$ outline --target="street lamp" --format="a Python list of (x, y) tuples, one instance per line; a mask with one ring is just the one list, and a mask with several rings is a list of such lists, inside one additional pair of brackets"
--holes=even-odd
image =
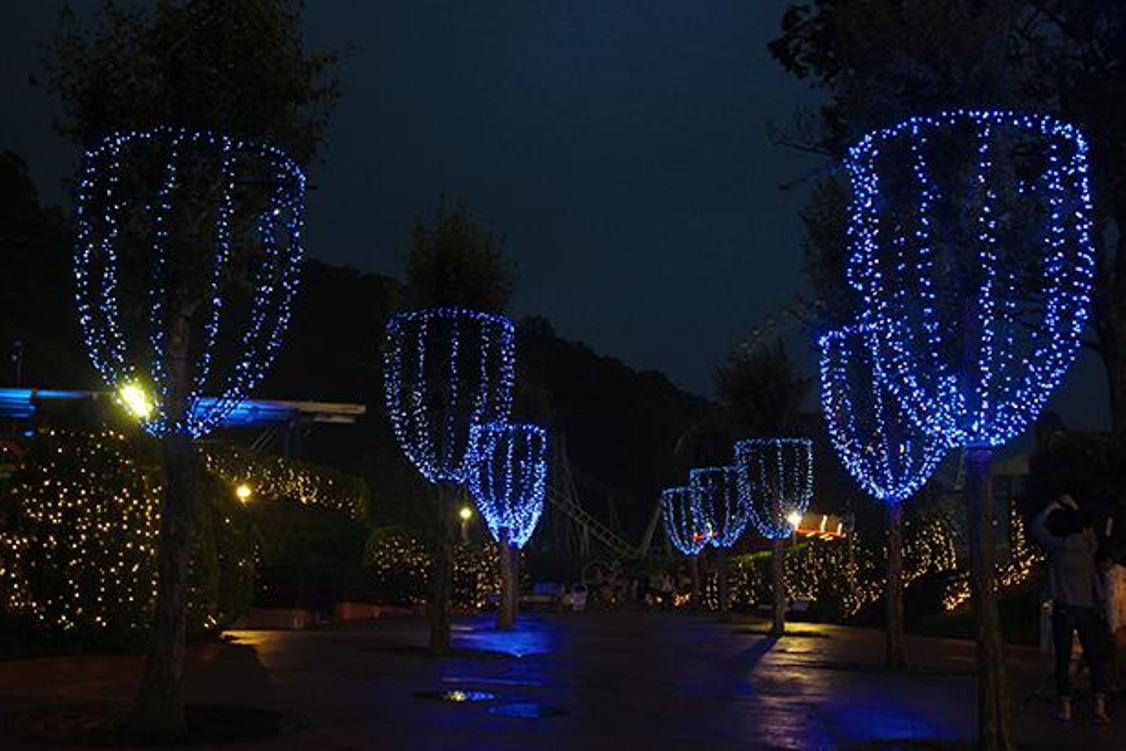
[(236, 486), (235, 493), (238, 499), (245, 504), (249, 501), (253, 493), (251, 486), (246, 483), (241, 483)]
[(468, 506), (463, 506), (459, 511), (459, 517), (461, 522), (460, 529), (462, 543), (468, 543), (468, 524), (473, 515), (472, 509)]

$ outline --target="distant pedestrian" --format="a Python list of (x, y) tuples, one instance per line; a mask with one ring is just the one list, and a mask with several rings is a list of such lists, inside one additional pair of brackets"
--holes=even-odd
[(1073, 634), (1077, 632), (1090, 670), (1094, 699), (1093, 720), (1101, 725), (1110, 722), (1105, 708), (1108, 689), (1103, 654), (1107, 628), (1104, 620), (1105, 592), (1103, 580), (1095, 561), (1098, 546), (1090, 516), (1082, 511), (1070, 496), (1065, 495), (1051, 503), (1037, 515), (1032, 524), (1033, 535), (1049, 550), (1051, 561), (1051, 577), (1053, 600), (1052, 626), (1055, 657), (1055, 676), (1059, 700), (1057, 716), (1067, 722), (1072, 718), (1072, 701), (1070, 668)]

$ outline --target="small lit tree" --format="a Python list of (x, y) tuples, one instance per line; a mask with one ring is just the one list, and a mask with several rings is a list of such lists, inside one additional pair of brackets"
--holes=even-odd
[(963, 449), (970, 525), (971, 581), (976, 626), (979, 694), (979, 742), (983, 748), (1013, 748), (1014, 742), (995, 589), (991, 463), (993, 451), (1023, 432), (1039, 413), (1075, 357), (1089, 312), (1095, 267), (1087, 168), (1087, 140), (1077, 128), (1052, 118), (999, 111), (956, 110), (909, 120), (867, 135), (849, 150), (845, 162), (851, 185), (849, 280), (861, 296), (863, 317), (876, 324), (875, 354), (902, 409), (917, 426)]
[(547, 459), (548, 435), (542, 427), (528, 424), (492, 423), (470, 426), (470, 458), (467, 470), (468, 485), (490, 532), (499, 545), (501, 588), (497, 627), (505, 631), (514, 625), (518, 608), (517, 591), (519, 552), (531, 538), (543, 511), (548, 470)]
[(430, 607), (431, 620), (430, 647), (435, 654), (445, 654), (449, 648), (449, 609), (457, 502), (461, 498), (470, 461), (470, 428), (475, 425), (506, 421), (511, 410), (514, 383), (515, 329), (507, 318), (462, 308), (446, 307), (407, 312), (393, 317), (387, 325), (385, 351), (385, 377), (386, 405), (399, 446), (425, 479), (437, 485), (439, 522)]
[(733, 547), (745, 530), (749, 519), (749, 508), (739, 491), (736, 468), (730, 466), (693, 469), (689, 474), (689, 485), (699, 512), (699, 522), (705, 529), (706, 541), (717, 549), (717, 576), (720, 617), (728, 617), (730, 596), (728, 582), (728, 565), (724, 552)]
[(689, 485), (665, 489), (662, 493), (661, 499), (664, 524), (667, 537), (670, 543), (689, 559), (692, 584), (692, 609), (698, 609), (700, 601), (700, 584), (698, 555), (708, 543), (707, 523), (703, 520), (700, 505), (697, 499), (697, 491)]
[(735, 444), (735, 462), (739, 493), (746, 503), (751, 521), (762, 536), (772, 541), (771, 571), (773, 604), (772, 635), (779, 636), (784, 632), (787, 597), (783, 575), (784, 541), (791, 536), (810, 502), (813, 491), (812, 441), (800, 438), (778, 438), (774, 439), (746, 439)]
[(819, 339), (821, 396), (823, 411), (835, 451), (848, 472), (864, 490), (886, 506), (888, 535), (885, 587), (886, 629), (886, 660), (890, 668), (905, 667), (904, 618), (903, 503), (926, 483), (946, 452), (946, 441), (940, 436), (927, 435), (911, 422), (890, 393), (873, 353), (876, 349), (871, 341), (877, 334), (872, 325), (856, 325), (829, 332)]

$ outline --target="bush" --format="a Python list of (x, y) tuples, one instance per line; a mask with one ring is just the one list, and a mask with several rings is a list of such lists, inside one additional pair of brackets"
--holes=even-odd
[(273, 456), (248, 450), (222, 446), (209, 446), (202, 453), (205, 467), (232, 486), (245, 483), (251, 486), (256, 501), (285, 501), (337, 511), (361, 522), (367, 521), (370, 509), (370, 491), (366, 482), (362, 479), (331, 468), (282, 457)]
[(258, 585), (254, 600), (256, 605), (272, 607), (300, 607), (327, 612), (337, 600), (370, 600), (361, 564), (368, 528), (340, 512), (284, 501), (254, 502), (247, 505), (246, 510), (258, 533), (260, 544), (259, 552)]
[[(418, 538), (399, 528), (385, 527), (373, 530), (365, 546), (364, 563), (374, 575), (372, 587), (375, 596), (381, 604), (407, 606), (421, 605), (427, 602), (433, 561), (429, 547)], [(498, 552), (495, 543), (481, 548), (463, 544), (454, 547), (453, 606), (460, 608), (474, 610), (487, 606), (487, 596), (500, 589)]]
[[(3, 526), (0, 530), (0, 605), (10, 618), (37, 626), (35, 631), (58, 641), (92, 646), (121, 647), (140, 643), (149, 632), (156, 595), (156, 559), (163, 480), (158, 443), (143, 434), (106, 428), (93, 431), (45, 431), (32, 440), (22, 463), (0, 492)], [(197, 500), (197, 529), (190, 574), (189, 628), (196, 634), (223, 626), (248, 606), (253, 564), (253, 538), (244, 512), (221, 481), (204, 475)]]

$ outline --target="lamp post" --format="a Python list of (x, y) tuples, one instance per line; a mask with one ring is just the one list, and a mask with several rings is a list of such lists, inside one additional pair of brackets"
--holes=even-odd
[(469, 540), (468, 535), (468, 527), (473, 515), (472, 509), (468, 506), (463, 506), (459, 511), (461, 543), (467, 544)]

